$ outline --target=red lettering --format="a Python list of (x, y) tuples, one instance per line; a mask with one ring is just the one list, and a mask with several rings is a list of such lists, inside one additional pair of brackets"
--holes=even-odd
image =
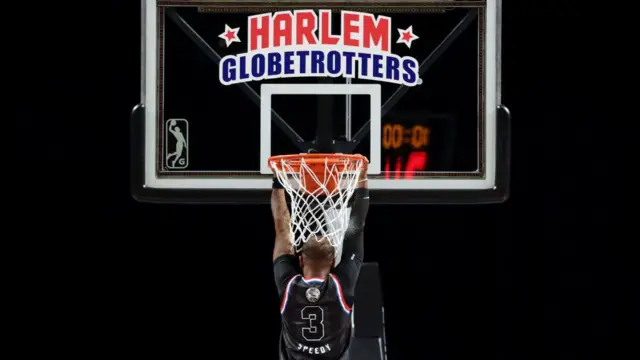
[(331, 10), (320, 10), (320, 43), (323, 45), (334, 45), (338, 44), (339, 40), (339, 36), (331, 35)]
[[(269, 48), (270, 24), (271, 14), (258, 14), (260, 15), (249, 16), (248, 43), (248, 47), (249, 51), (253, 51), (261, 49)], [(260, 38), (260, 42), (258, 42), (258, 38)]]
[(375, 47), (383, 51), (389, 52), (391, 47), (390, 38), (390, 27), (391, 21), (390, 17), (382, 16), (378, 16), (377, 23), (375, 16), (371, 14), (363, 14), (362, 31), (363, 46), (366, 48)]
[(279, 12), (274, 14), (273, 21), (273, 47), (284, 46), (289, 46), (293, 44), (292, 38), (293, 20), (293, 15), (288, 11), (284, 12)]
[(346, 46), (352, 46), (356, 47), (359, 46), (359, 38), (353, 38), (353, 34), (360, 34), (359, 22), (360, 18), (360, 13), (356, 13), (344, 11), (342, 13), (342, 20), (343, 30), (342, 28), (343, 36), (343, 44)]
[(296, 45), (315, 45), (319, 42), (315, 33), (317, 29), (318, 24), (317, 17), (314, 11), (308, 10), (302, 10), (294, 12), (296, 18), (296, 22), (295, 37)]
[(262, 14), (249, 16), (248, 37), (248, 51), (254, 51), (272, 47), (298, 45), (336, 45), (340, 43), (340, 38), (345, 46), (372, 48), (378, 49), (389, 53), (391, 46), (391, 21), (389, 17), (356, 12), (342, 11), (342, 30), (341, 35), (332, 35), (332, 14), (330, 10), (320, 10), (320, 19), (313, 10), (300, 10), (293, 13), (289, 11), (270, 14)]

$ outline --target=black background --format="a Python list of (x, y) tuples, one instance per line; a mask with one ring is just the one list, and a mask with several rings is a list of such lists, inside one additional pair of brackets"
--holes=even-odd
[[(278, 327), (277, 298), (271, 275), (272, 229), (269, 206), (189, 206), (138, 204), (129, 195), (128, 112), (139, 99), (139, 10), (135, 1), (115, 1), (78, 7), (54, 4), (22, 9), (6, 8), (24, 27), (8, 33), (8, 112), (15, 114), (20, 143), (14, 168), (6, 168), (13, 186), (6, 192), (10, 236), (6, 276), (12, 289), (4, 295), (17, 301), (15, 308), (21, 319), (12, 332), (28, 341), (22, 353), (40, 350), (68, 356), (209, 357), (234, 358), (275, 354)], [(553, 7), (506, 3), (504, 19), (504, 101), (514, 113), (512, 195), (506, 204), (475, 206), (392, 206), (371, 208), (367, 229), (367, 260), (380, 262), (387, 313), (387, 334), (390, 359), (459, 359), (484, 357), (502, 359), (637, 359), (627, 348), (638, 329), (637, 274), (632, 266), (636, 252), (623, 248), (637, 237), (616, 224), (628, 199), (619, 180), (625, 135), (609, 126), (613, 110), (605, 98), (592, 94), (604, 77), (606, 53), (595, 51), (593, 40), (603, 26), (579, 19), (598, 19), (601, 9), (570, 9), (549, 1)], [(570, 10), (581, 11), (578, 19)]]

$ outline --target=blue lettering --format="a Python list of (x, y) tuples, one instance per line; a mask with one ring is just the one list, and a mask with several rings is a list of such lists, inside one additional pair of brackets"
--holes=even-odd
[(341, 57), (339, 52), (337, 51), (329, 51), (327, 54), (327, 70), (330, 75), (337, 75), (340, 73), (341, 67)]
[(358, 53), (358, 57), (360, 60), (360, 76), (363, 77), (367, 77), (368, 75), (368, 61), (371, 57), (371, 55), (370, 54), (362, 53)]
[(239, 58), (239, 79), (242, 80), (246, 80), (250, 78), (249, 71), (248, 73), (247, 66), (247, 59), (246, 55), (240, 55)]
[(353, 52), (348, 52), (346, 51), (342, 53), (345, 60), (345, 67), (344, 72), (343, 72), (345, 76), (354, 76), (354, 65), (353, 67), (354, 58), (356, 54)]
[(284, 74), (289, 75), (296, 73), (292, 67), (293, 65), (293, 61), (292, 57), (295, 53), (291, 51), (288, 51), (284, 53)]
[(399, 66), (400, 64), (399, 59), (394, 56), (389, 56), (387, 57), (386, 68), (386, 78), (391, 80), (398, 81), (400, 76), (399, 71)]
[(323, 63), (324, 58), (323, 56), (324, 54), (320, 51), (312, 51), (311, 54), (311, 73), (314, 74), (324, 73), (325, 72), (324, 67), (324, 61)]
[(402, 57), (403, 79), (404, 84), (412, 84), (410, 85), (416, 84), (418, 79), (417, 74), (418, 65), (417, 61), (413, 58), (409, 57)]
[(265, 58), (263, 54), (254, 54), (251, 60), (251, 73), (252, 77), (256, 78), (260, 78), (264, 76), (265, 72)]
[(270, 76), (274, 76), (280, 74), (281, 74), (282, 70), (281, 59), (281, 54), (279, 53), (269, 53), (268, 56), (268, 75)]
[(232, 81), (235, 79), (236, 75), (235, 66), (236, 68), (236, 61), (235, 57), (231, 56), (222, 59), (222, 81), (227, 83)]
[(357, 77), (365, 79), (378, 79), (382, 81), (401, 83), (411, 87), (419, 83), (419, 63), (415, 58), (408, 56), (403, 57), (393, 54), (388, 55), (354, 51), (326, 50), (307, 50), (305, 51), (297, 51), (254, 53), (225, 56), (221, 59), (219, 77), (221, 83), (228, 84), (262, 79), (266, 77), (326, 75), (333, 77), (341, 76), (348, 77)]
[(297, 51), (296, 54), (298, 55), (300, 62), (299, 60), (299, 65), (300, 73), (305, 75), (306, 71), (307, 56), (309, 56), (309, 51)]
[(379, 78), (383, 77), (382, 68), (382, 64), (383, 56), (381, 55), (375, 54), (372, 56), (373, 68), (373, 76)]

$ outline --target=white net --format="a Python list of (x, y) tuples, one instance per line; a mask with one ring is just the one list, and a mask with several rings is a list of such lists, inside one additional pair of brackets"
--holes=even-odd
[[(348, 203), (357, 186), (360, 171), (363, 167), (365, 158), (341, 157), (324, 158), (322, 163), (318, 164), (318, 159), (307, 161), (302, 157), (279, 159), (270, 161), (270, 166), (290, 197), (291, 201), (291, 228), (293, 245), (297, 247), (312, 238), (319, 239), (328, 239), (334, 247), (340, 248), (349, 223), (350, 210)], [(324, 171), (317, 170), (323, 167)]]

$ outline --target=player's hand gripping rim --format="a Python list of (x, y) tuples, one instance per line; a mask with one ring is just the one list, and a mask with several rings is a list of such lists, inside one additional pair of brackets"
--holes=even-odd
[[(369, 163), (368, 159), (365, 156), (365, 160), (359, 174), (358, 183), (358, 187), (367, 187), (367, 181), (368, 179), (367, 174)], [(272, 188), (275, 189), (282, 189), (284, 188), (282, 184), (276, 175), (274, 175), (273, 179)]]
[(273, 180), (272, 189), (284, 189), (284, 187), (275, 174), (273, 177)]
[(365, 160), (360, 171), (358, 179), (358, 183), (357, 187), (360, 188), (366, 188), (368, 179), (367, 175), (369, 163), (368, 159), (365, 156)]

